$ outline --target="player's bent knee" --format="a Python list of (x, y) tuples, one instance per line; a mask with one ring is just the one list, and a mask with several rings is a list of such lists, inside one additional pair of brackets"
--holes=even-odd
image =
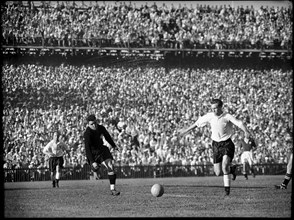
[(114, 171), (110, 171), (109, 170), (108, 175), (114, 175), (115, 174)]
[(112, 167), (108, 167), (107, 170), (108, 175), (114, 175), (115, 173), (113, 168)]

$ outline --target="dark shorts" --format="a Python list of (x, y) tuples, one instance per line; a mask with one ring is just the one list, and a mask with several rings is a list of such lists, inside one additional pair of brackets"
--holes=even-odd
[(214, 141), (212, 142), (213, 152), (213, 161), (214, 163), (218, 163), (222, 162), (222, 159), (224, 155), (225, 155), (229, 156), (231, 160), (230, 161), (231, 163), (234, 156), (235, 150), (235, 146), (231, 139), (227, 139), (229, 140), (218, 142)]
[(54, 172), (56, 171), (56, 167), (58, 164), (60, 168), (64, 168), (63, 167), (64, 160), (63, 157), (50, 157), (49, 160), (49, 170), (50, 172)]
[(95, 162), (100, 165), (102, 162), (108, 159), (114, 160), (113, 159), (113, 157), (108, 147), (104, 146), (103, 146), (100, 151), (94, 152), (93, 153), (94, 162)]

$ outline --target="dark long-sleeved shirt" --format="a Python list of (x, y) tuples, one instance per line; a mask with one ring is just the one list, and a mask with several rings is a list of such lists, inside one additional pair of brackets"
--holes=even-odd
[(103, 125), (97, 125), (97, 126), (96, 130), (92, 130), (91, 128), (87, 127), (84, 133), (84, 137), (86, 154), (87, 158), (92, 165), (93, 161), (94, 163), (93, 152), (102, 152), (102, 148), (104, 144), (103, 141), (102, 137), (104, 136), (105, 140), (114, 148), (116, 148), (117, 147), (110, 135), (106, 129)]

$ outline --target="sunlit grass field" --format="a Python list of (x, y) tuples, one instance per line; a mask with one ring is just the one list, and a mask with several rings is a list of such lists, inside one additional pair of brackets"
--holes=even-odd
[[(241, 176), (237, 176), (236, 180), (232, 182), (230, 197), (224, 197), (223, 178), (214, 176), (212, 177), (189, 177), (141, 179), (117, 179), (117, 189), (121, 191), (121, 195), (116, 197), (110, 195), (108, 179), (69, 181), (61, 180), (58, 188), (52, 188), (51, 181), (4, 183), (4, 217), (8, 218), (11, 217), (67, 217), (254, 217), (277, 218), (290, 218), (292, 215), (291, 211), (292, 205), (292, 180), (286, 190), (278, 190), (274, 189), (274, 184), (280, 184), (284, 177), (283, 175), (276, 175), (274, 176), (257, 176), (253, 179), (250, 175), (248, 181)], [(159, 183), (164, 186), (164, 193), (162, 197), (153, 197), (150, 191), (153, 184)]]

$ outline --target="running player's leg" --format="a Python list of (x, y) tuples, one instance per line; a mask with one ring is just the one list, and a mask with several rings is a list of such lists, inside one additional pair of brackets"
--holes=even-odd
[(56, 182), (56, 186), (59, 187), (59, 181), (61, 176), (61, 172), (63, 167), (64, 160), (63, 157), (58, 157), (56, 161), (56, 176), (55, 174)]
[(220, 162), (218, 163), (214, 163), (214, 171), (216, 176), (220, 176), (222, 173), (222, 163)]
[(56, 186), (55, 183), (55, 174), (54, 176), (55, 172), (51, 172), (51, 174), (52, 186), (55, 187)]
[(288, 174), (292, 174), (292, 167), (293, 157), (293, 153), (291, 153), (288, 164), (287, 165), (287, 172)]
[(246, 156), (246, 152), (244, 151), (241, 156), (242, 170), (242, 172), (246, 180), (248, 179), (247, 173), (247, 169), (246, 164), (247, 166)]
[[(101, 164), (102, 162), (100, 158), (101, 158), (101, 155), (95, 155), (93, 156), (95, 159), (96, 164), (97, 162), (97, 167), (93, 167), (92, 163), (91, 166), (91, 174), (93, 174), (94, 179), (98, 180), (100, 177), (100, 172)], [(90, 165), (89, 159), (88, 162)]]
[(56, 179), (55, 183), (56, 181), (56, 186), (59, 187), (59, 181), (61, 174), (61, 169), (59, 165), (58, 166), (57, 164), (56, 169), (55, 181)]
[(293, 157), (293, 153), (291, 153), (290, 156), (287, 166), (287, 170), (283, 180), (282, 184), (274, 186), (278, 189), (286, 189), (288, 184), (290, 181), (292, 177), (292, 167)]
[(247, 160), (244, 160), (243, 167), (243, 174), (246, 180), (248, 179), (247, 168), (248, 164)]
[(236, 173), (237, 165), (231, 165), (233, 157), (234, 159), (235, 146), (233, 142), (230, 139), (224, 143), (222, 147), (223, 156), (222, 159), (222, 168), (224, 175), (224, 179), (225, 195), (229, 195), (230, 194), (230, 190), (231, 180), (235, 180), (236, 178)]
[(213, 155), (214, 171), (216, 176), (220, 176), (222, 172), (222, 155), (219, 151), (219, 143), (218, 143), (214, 141), (212, 143), (213, 151)]
[(54, 158), (49, 158), (49, 167), (50, 175), (52, 183), (52, 186), (55, 187), (55, 169), (56, 171), (55, 165)]
[(232, 164), (232, 161), (234, 157), (235, 150), (235, 146), (231, 139), (229, 139), (226, 143), (225, 147), (224, 145), (224, 151), (225, 149), (224, 155), (227, 155), (229, 159), (229, 161), (225, 161), (227, 167), (228, 165), (230, 169), (229, 173), (232, 174), (231, 180), (232, 178), (233, 182), (236, 178), (237, 174), (236, 170), (237, 172), (237, 166), (236, 164)]
[(223, 179), (224, 183), (225, 191), (226, 194), (224, 195), (229, 195), (230, 193), (231, 177), (230, 172), (231, 174), (230, 162), (231, 164), (231, 159), (228, 155), (224, 155), (223, 158), (222, 163)]
[(252, 176), (255, 177), (255, 173), (253, 165), (253, 159), (252, 152), (249, 153), (248, 163)]
[(102, 162), (102, 163), (107, 169), (109, 181), (110, 181), (110, 189), (112, 193), (112, 195), (118, 195), (121, 193), (117, 191), (116, 191), (115, 187), (116, 181), (116, 175), (115, 173), (112, 159), (109, 158)]

